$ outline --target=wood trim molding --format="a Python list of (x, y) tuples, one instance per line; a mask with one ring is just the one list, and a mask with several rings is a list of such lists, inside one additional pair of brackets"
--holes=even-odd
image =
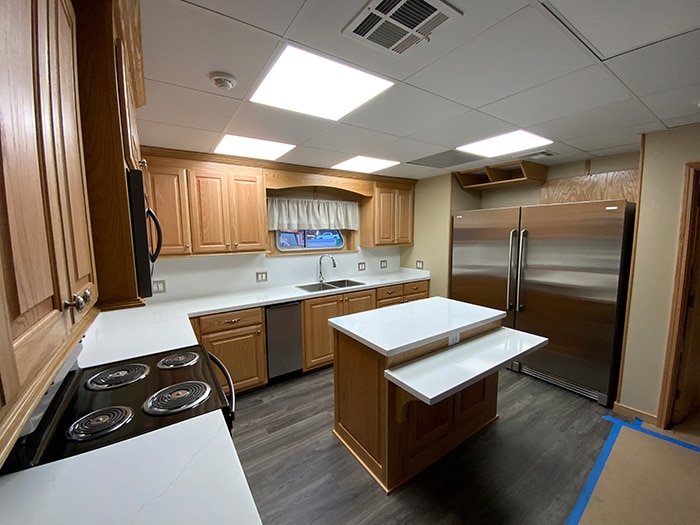
[(683, 341), (683, 330), (685, 314), (687, 310), (687, 289), (690, 278), (690, 272), (694, 254), (689, 250), (693, 234), (700, 216), (697, 204), (700, 193), (700, 163), (687, 163), (684, 184), (677, 257), (671, 313), (662, 380), (662, 386), (659, 401), (658, 420), (662, 428), (669, 428), (672, 416), (679, 371), (681, 348)]
[(271, 161), (249, 158), (172, 149), (142, 146), (141, 151), (143, 157), (153, 156), (205, 162), (262, 168), (270, 170), (279, 170), (310, 175), (322, 175), (365, 181), (387, 182), (397, 184), (403, 183), (414, 187), (417, 181), (413, 179), (372, 175), (355, 172), (325, 168), (321, 168)]
[(615, 402), (613, 406), (613, 412), (622, 416), (633, 419), (638, 418), (645, 422), (653, 425), (658, 427), (658, 418), (652, 414), (647, 413), (622, 404)]
[(0, 465), (5, 461), (26, 422), (39, 402), (69, 354), (82, 338), (88, 328), (100, 312), (97, 307), (93, 307), (88, 312), (73, 328), (70, 335), (56, 350), (38, 373), (30, 377), (16, 396), (8, 400), (8, 404), (0, 408)]
[(645, 136), (644, 133), (641, 137), (636, 205), (631, 254), (628, 283), (628, 289), (625, 313), (623, 336), (621, 352), (616, 401), (620, 400), (623, 383), (625, 359), (628, 336), (631, 300), (634, 291), (633, 284), (637, 249), (637, 245), (642, 188), (644, 164), (645, 144)]

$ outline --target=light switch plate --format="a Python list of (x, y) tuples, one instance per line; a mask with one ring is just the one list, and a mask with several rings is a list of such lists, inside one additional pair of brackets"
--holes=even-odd
[(266, 271), (262, 271), (260, 272), (256, 272), (256, 282), (267, 282), (268, 278), (267, 273)]
[(366, 263), (364, 262), (358, 262), (358, 271), (365, 271), (366, 269)]
[(163, 293), (167, 292), (166, 291), (166, 281), (164, 280), (154, 280), (152, 284), (152, 290), (154, 294)]
[(387, 260), (381, 260), (380, 263), (380, 269), (386, 269), (387, 267)]
[(416, 260), (416, 268), (419, 269), (423, 269), (423, 264), (424, 264), (422, 260)]

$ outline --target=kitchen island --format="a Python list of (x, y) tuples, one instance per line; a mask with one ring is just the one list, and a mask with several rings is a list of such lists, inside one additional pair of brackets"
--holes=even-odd
[(498, 369), (508, 362), (543, 347), (548, 339), (499, 326), (505, 312), (439, 297), (422, 300), (330, 319), (329, 324), (334, 330), (335, 434), (387, 493), (394, 489), (496, 419), (498, 376)]

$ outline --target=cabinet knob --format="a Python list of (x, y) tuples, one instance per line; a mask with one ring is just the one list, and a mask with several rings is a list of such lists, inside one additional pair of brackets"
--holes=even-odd
[(147, 168), (147, 163), (146, 159), (142, 159), (138, 161), (138, 164), (139, 168), (143, 169)]
[(85, 289), (82, 295), (82, 299), (84, 300), (85, 305), (87, 305), (91, 304), (92, 300), (91, 291), (90, 293), (89, 289)]
[(239, 243), (238, 242), (234, 242), (234, 246), (237, 247), (239, 246)]
[(240, 318), (234, 318), (232, 319), (228, 319), (223, 321), (224, 323), (229, 324), (234, 324), (240, 321), (242, 319)]
[(226, 243), (226, 247), (230, 247), (230, 243)]
[(73, 293), (72, 297), (72, 301), (64, 301), (64, 309), (72, 307), (76, 309), (76, 311), (80, 313), (84, 311), (86, 305), (85, 301), (82, 296)]
[(260, 335), (261, 334), (261, 330), (257, 330), (257, 334)]
[(184, 247), (185, 249), (189, 249), (190, 247), (190, 245), (189, 244), (185, 244)]

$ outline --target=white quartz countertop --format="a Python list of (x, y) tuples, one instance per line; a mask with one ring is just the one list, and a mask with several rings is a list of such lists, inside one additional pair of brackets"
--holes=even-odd
[(96, 450), (13, 474), (0, 477), (0, 523), (30, 525), (72, 525), (82, 522), (116, 525), (135, 524), (233, 523), (250, 524), (262, 523), (259, 516), (221, 412), (215, 411), (193, 418)]
[(435, 404), (490, 375), (508, 363), (541, 348), (547, 344), (549, 339), (504, 327), (497, 329), (427, 356), (393, 368), (385, 370), (384, 375), (387, 379), (429, 405)]
[(391, 356), (446, 337), (456, 337), (463, 331), (479, 327), (505, 317), (506, 312), (440, 297), (434, 297), (415, 301), (330, 319), (329, 325), (380, 353), (386, 356)]
[[(105, 524), (230, 523), (253, 524), (261, 522), (234, 446), (220, 410), (183, 421), (103, 448), (23, 471), (0, 477), (0, 524), (70, 524), (86, 520)], [(407, 269), (392, 273), (352, 277), (365, 285), (330, 291), (308, 293), (293, 286), (263, 287), (257, 290), (167, 302), (153, 302), (144, 307), (100, 313), (84, 337), (78, 364), (84, 368), (191, 345), (198, 344), (188, 318), (201, 315), (286, 302), (386, 285), (430, 279), (430, 272)]]

